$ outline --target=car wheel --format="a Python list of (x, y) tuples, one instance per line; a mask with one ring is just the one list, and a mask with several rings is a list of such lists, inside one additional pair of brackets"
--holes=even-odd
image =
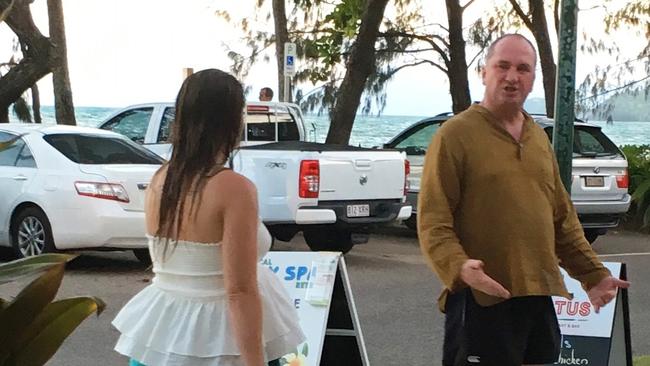
[(11, 242), (15, 253), (19, 258), (23, 258), (56, 251), (50, 224), (44, 212), (36, 207), (28, 207), (21, 210), (13, 220), (11, 228)]
[(309, 248), (313, 251), (339, 251), (345, 254), (349, 252), (354, 245), (351, 232), (344, 230), (335, 231), (331, 230), (305, 230), (304, 233), (305, 240)]
[(586, 239), (587, 239), (590, 244), (593, 244), (596, 240), (598, 238), (599, 234), (596, 230), (584, 230), (584, 234)]
[(151, 265), (152, 262), (150, 254), (148, 249), (146, 248), (142, 248), (140, 249), (133, 249), (133, 252), (135, 256), (142, 264), (147, 266)]
[(416, 231), (417, 233), (417, 218), (414, 214), (406, 220), (403, 221), (404, 225), (410, 229)]

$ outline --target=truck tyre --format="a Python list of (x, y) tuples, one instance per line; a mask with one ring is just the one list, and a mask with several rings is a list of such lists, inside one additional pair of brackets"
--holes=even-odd
[(139, 249), (133, 249), (133, 252), (135, 256), (140, 262), (142, 264), (146, 266), (148, 266), (152, 264), (152, 260), (148, 248), (141, 248)]
[(585, 237), (588, 241), (591, 245), (592, 244), (595, 242), (599, 235), (599, 233), (597, 230), (593, 230), (587, 229), (585, 230), (584, 231)]
[(403, 221), (404, 225), (408, 228), (417, 232), (417, 218), (413, 213), (408, 219)]
[(312, 251), (339, 251), (345, 254), (349, 252), (354, 245), (351, 232), (346, 230), (304, 230), (304, 237), (307, 244)]

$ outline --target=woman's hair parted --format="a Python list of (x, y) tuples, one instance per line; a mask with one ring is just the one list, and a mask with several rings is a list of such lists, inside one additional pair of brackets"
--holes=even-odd
[(158, 228), (156, 236), (165, 239), (165, 253), (170, 239), (177, 243), (181, 222), (181, 216), (185, 209), (185, 201), (191, 192), (190, 214), (193, 210), (196, 202), (200, 202), (202, 189), (206, 183), (206, 179), (220, 171), (231, 153), (238, 144), (242, 126), (243, 110), (245, 103), (242, 85), (236, 78), (225, 72), (215, 69), (207, 69), (191, 75), (182, 84), (175, 103), (175, 118), (172, 125), (171, 140), (173, 148), (170, 160), (166, 163), (167, 173), (163, 186), (160, 202)]

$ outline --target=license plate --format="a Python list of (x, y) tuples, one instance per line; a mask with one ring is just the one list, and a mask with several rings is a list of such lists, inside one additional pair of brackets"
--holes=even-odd
[(604, 187), (604, 177), (600, 176), (588, 176), (586, 177), (585, 178), (585, 186), (588, 187)]
[(369, 205), (367, 204), (362, 204), (358, 205), (348, 205), (347, 208), (347, 217), (369, 217), (370, 215)]

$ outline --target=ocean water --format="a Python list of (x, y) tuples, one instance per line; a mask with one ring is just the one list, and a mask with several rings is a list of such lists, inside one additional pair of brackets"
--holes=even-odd
[[(379, 146), (389, 140), (410, 125), (426, 117), (423, 116), (394, 116), (390, 115), (374, 116), (360, 116), (355, 120), (350, 140), (350, 145), (368, 147)], [(650, 122), (635, 122), (617, 121), (609, 126), (603, 121), (589, 121), (602, 127), (604, 133), (618, 145), (635, 144), (650, 144)], [(117, 108), (90, 107), (77, 107), (75, 111), (78, 125), (83, 126), (95, 127), (111, 114), (117, 111)], [(329, 128), (329, 120), (327, 116), (307, 115), (305, 117), (308, 131), (315, 125), (317, 142), (324, 142)], [(54, 108), (50, 106), (44, 106), (41, 111), (44, 123), (54, 123)]]

